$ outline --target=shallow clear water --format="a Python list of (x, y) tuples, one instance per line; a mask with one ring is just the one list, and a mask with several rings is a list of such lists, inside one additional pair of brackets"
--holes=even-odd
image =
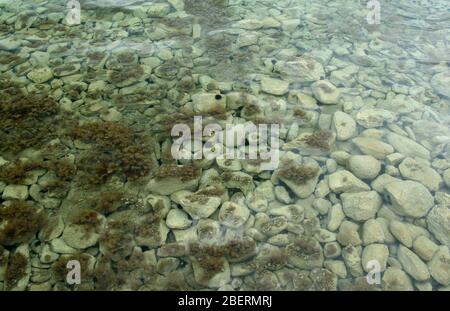
[(450, 285), (450, 130), (449, 126), (450, 70), (450, 14), (447, 1), (350, 1), (162, 0), (0, 1), (0, 290), (217, 290), (448, 290)]

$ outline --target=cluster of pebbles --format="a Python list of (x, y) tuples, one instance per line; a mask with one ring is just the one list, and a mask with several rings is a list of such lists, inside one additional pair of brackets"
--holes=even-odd
[[(68, 25), (66, 1), (0, 0), (0, 78), (18, 83), (26, 94), (43, 93), (56, 102), (59, 109), (81, 123), (95, 122), (122, 124), (155, 138), (154, 171), (134, 180), (114, 175), (99, 186), (85, 188), (74, 182), (63, 192), (41, 190), (56, 175), (49, 167), (32, 168), (25, 180), (14, 182), (0, 181), (0, 290), (130, 289), (137, 290), (194, 289), (247, 290), (450, 290), (450, 91), (448, 3), (444, 0), (429, 2), (418, 9), (411, 1), (382, 2), (381, 25), (366, 24), (367, 7), (354, 1), (254, 0), (81, 1), (81, 24)], [(173, 140), (165, 134), (165, 125), (191, 121), (196, 114), (218, 124), (271, 123), (280, 124), (280, 164), (274, 171), (263, 171), (258, 160), (216, 159), (170, 161), (167, 155)], [(27, 148), (16, 154), (0, 153), (0, 171), (18, 159), (32, 162), (53, 146), (69, 163), (80, 163), (80, 154), (96, 146), (67, 136), (60, 136), (40, 148)], [(81, 284), (69, 284), (65, 278), (68, 260), (78, 260), (81, 265)], [(380, 282), (367, 282), (375, 261), (379, 264)], [(107, 192), (102, 212), (92, 207)], [(251, 137), (243, 137), (238, 144), (244, 150)], [(17, 220), (25, 218), (27, 225)]]

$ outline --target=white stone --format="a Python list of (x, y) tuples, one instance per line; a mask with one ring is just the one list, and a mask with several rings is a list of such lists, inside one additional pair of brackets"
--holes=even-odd
[(384, 233), (383, 229), (381, 225), (377, 220), (378, 219), (368, 219), (364, 224), (362, 228), (362, 240), (364, 245), (368, 245), (374, 243), (384, 243)]
[(447, 187), (450, 187), (450, 168), (448, 169), (446, 169), (443, 173), (443, 179)]
[(185, 229), (189, 227), (192, 223), (187, 214), (183, 211), (179, 209), (171, 209), (167, 215), (166, 220), (166, 224), (169, 228), (174, 229)]
[(314, 159), (310, 158), (305, 158), (303, 165), (310, 168), (317, 169), (317, 174), (310, 179), (302, 183), (298, 183), (292, 180), (279, 176), (280, 180), (291, 190), (300, 198), (306, 198), (311, 195), (314, 191), (316, 187), (319, 178), (320, 172), (320, 167), (318, 163)]
[(292, 203), (292, 199), (290, 197), (289, 193), (284, 186), (276, 186), (274, 190), (276, 198), (281, 202), (287, 204), (288, 204)]
[(436, 252), (439, 248), (435, 243), (428, 238), (424, 236), (419, 236), (414, 240), (413, 245), (413, 249), (416, 254), (424, 260), (426, 261), (430, 261), (433, 257)]
[(400, 181), (402, 180), (391, 176), (387, 174), (383, 174), (379, 176), (371, 183), (371, 184), (372, 189), (383, 195), (386, 191), (386, 187), (387, 188), (389, 184), (395, 181)]
[(166, 15), (170, 12), (171, 9), (169, 4), (165, 3), (153, 3), (148, 7), (147, 11), (147, 15), (150, 17), (162, 17)]
[(439, 190), (442, 180), (441, 176), (437, 173), (434, 169), (420, 161), (417, 161), (409, 157), (405, 158), (399, 166), (399, 170), (402, 176), (406, 179), (408, 179), (422, 183), (425, 186), (431, 191), (435, 191)]
[(396, 181), (391, 183), (386, 187), (386, 191), (392, 203), (392, 207), (398, 214), (415, 218), (420, 218), (426, 215), (433, 205), (434, 203), (434, 198), (427, 189), (422, 184), (412, 181)]
[(240, 34), (237, 40), (236, 45), (240, 48), (257, 44), (259, 35), (257, 32), (247, 32)]
[(412, 157), (419, 157), (427, 159), (430, 158), (430, 152), (424, 147), (413, 140), (395, 133), (389, 133), (386, 137), (390, 145), (391, 145), (399, 152), (407, 156)]
[(362, 270), (361, 255), (362, 251), (361, 247), (356, 247), (352, 245), (348, 245), (347, 247), (343, 249), (342, 254), (342, 256), (350, 274), (354, 277), (358, 277), (363, 275), (364, 273), (363, 268)]
[(312, 58), (307, 56), (303, 56), (287, 61), (280, 61), (275, 64), (275, 71), (281, 74), (283, 78), (288, 79), (292, 81), (300, 81), (311, 82), (319, 80), (325, 76), (325, 72), (323, 66)]
[(30, 280), (31, 272), (31, 263), (30, 252), (28, 244), (25, 243), (20, 245), (15, 249), (14, 254), (10, 254), (10, 258), (11, 258), (16, 254), (20, 254), (24, 257), (26, 258), (26, 262), (25, 267), (20, 267), (24, 269), (22, 271), (23, 275), (22, 276), (21, 274), (19, 279), (15, 278), (12, 279), (15, 281), (15, 284), (8, 284), (8, 279), (5, 279), (5, 284), (7, 287), (9, 291), (24, 291), (27, 287), (28, 284)]
[(390, 267), (383, 273), (382, 283), (383, 289), (387, 291), (413, 291), (414, 289), (413, 285), (409, 276), (402, 270), (398, 268), (394, 267)]
[(431, 276), (439, 283), (444, 286), (450, 285), (450, 252), (448, 247), (442, 245), (434, 255), (432, 259), (429, 264), (428, 264)]
[(352, 117), (346, 113), (340, 111), (336, 111), (334, 114), (333, 119), (333, 124), (336, 131), (336, 136), (337, 140), (345, 141), (353, 137), (357, 134), (357, 128), (356, 123)]
[(39, 258), (42, 263), (47, 263), (45, 264), (51, 263), (58, 259), (59, 255), (59, 254), (52, 251), (51, 252), (50, 246), (49, 244), (45, 244), (41, 250)]
[(370, 190), (369, 186), (358, 178), (348, 171), (344, 170), (340, 170), (330, 175), (329, 176), (328, 181), (330, 189), (335, 193), (350, 192), (357, 192), (366, 191)]
[(195, 281), (200, 284), (207, 287), (212, 288), (218, 288), (230, 282), (231, 278), (230, 266), (228, 262), (225, 258), (219, 257), (214, 259), (216, 265), (221, 265), (212, 271), (209, 271), (207, 266), (202, 265), (201, 258), (198, 259), (191, 256), (192, 268), (194, 275)]
[(404, 245), (409, 248), (411, 248), (413, 243), (413, 237), (408, 225), (403, 222), (395, 220), (392, 220), (390, 223), (389, 228), (392, 234), (398, 241)]
[(219, 206), (221, 202), (220, 198), (215, 196), (199, 195), (189, 191), (182, 190), (175, 193), (171, 195), (171, 199), (182, 206), (183, 210), (187, 212), (193, 219), (207, 218), (215, 212)]
[(370, 108), (368, 109), (363, 109), (359, 111), (356, 115), (356, 119), (358, 124), (366, 128), (374, 128), (383, 126), (386, 123), (390, 123), (395, 121), (396, 117), (395, 113), (387, 110), (381, 109), (374, 109)]
[(348, 167), (351, 172), (357, 177), (363, 179), (374, 179), (379, 173), (381, 169), (381, 163), (377, 159), (372, 156), (368, 155), (354, 155), (349, 157), (348, 162)]
[(2, 198), (5, 200), (11, 199), (22, 200), (22, 201), (27, 199), (29, 194), (28, 189), (28, 187), (24, 185), (12, 185), (12, 184), (6, 186), (3, 191)]
[(341, 204), (335, 204), (330, 208), (328, 212), (327, 223), (327, 229), (331, 231), (336, 231), (340, 226), (342, 222), (345, 218), (345, 215), (343, 211), (342, 206)]
[(367, 273), (373, 270), (373, 266), (369, 264), (372, 261), (376, 261), (379, 265), (380, 270), (381, 272), (385, 271), (389, 254), (388, 246), (381, 244), (371, 244), (363, 248), (362, 257), (362, 264), (363, 268)]
[(74, 248), (79, 249), (84, 249), (96, 245), (100, 237), (100, 234), (94, 230), (87, 230), (84, 225), (70, 224), (65, 228), (63, 233), (62, 238), (67, 245)]
[(261, 79), (261, 90), (266, 93), (274, 95), (283, 95), (287, 93), (289, 89), (289, 82), (287, 81), (265, 77)]
[(78, 250), (66, 244), (62, 238), (57, 238), (55, 239), (54, 239), (50, 242), (52, 251), (53, 251), (60, 254), (72, 254), (78, 252)]
[(220, 94), (212, 93), (199, 93), (193, 95), (192, 98), (193, 103), (194, 111), (198, 113), (205, 113), (213, 111), (215, 109), (225, 109), (226, 105), (226, 97)]
[(450, 97), (450, 90), (448, 86), (450, 85), (450, 70), (449, 70), (435, 74), (432, 78), (430, 82), (433, 88), (434, 88), (436, 92), (447, 97)]
[(272, 208), (267, 211), (267, 214), (273, 216), (284, 216), (290, 221), (288, 222), (296, 223), (300, 223), (303, 221), (305, 212), (303, 206), (297, 204), (294, 204), (290, 205), (284, 205), (286, 206)]
[(430, 276), (427, 266), (419, 257), (410, 250), (401, 244), (398, 249), (397, 256), (398, 254), (398, 259), (402, 265), (403, 269), (412, 277), (419, 282), (428, 280)]
[[(169, 176), (158, 178), (152, 178), (147, 185), (147, 190), (150, 192), (154, 192), (158, 194), (164, 195), (168, 195), (180, 190), (194, 190), (197, 188), (201, 173), (196, 175), (199, 175), (194, 177), (186, 180), (182, 177), (182, 171), (186, 168), (179, 164), (176, 168), (172, 166), (174, 173)], [(174, 171), (178, 169), (178, 172)]]
[(332, 83), (326, 80), (319, 80), (311, 85), (311, 88), (314, 96), (320, 103), (325, 104), (337, 104), (339, 99), (341, 95), (340, 90), (335, 87)]
[(438, 205), (433, 208), (430, 212), (427, 217), (427, 221), (428, 229), (435, 237), (439, 241), (443, 244), (450, 247), (450, 207), (443, 205)]
[(247, 220), (250, 215), (250, 211), (245, 205), (241, 204), (234, 203), (229, 201), (222, 204), (221, 209), (220, 207), (218, 218), (221, 223), (228, 227), (234, 228), (238, 228), (242, 226)]
[(12, 38), (13, 37), (7, 37), (9, 38), (1, 39), (0, 42), (0, 50), (5, 50), (10, 51), (18, 49), (21, 45), (21, 40), (17, 40)]
[(365, 154), (371, 155), (378, 159), (384, 159), (388, 155), (394, 152), (394, 148), (392, 146), (372, 137), (364, 137), (360, 136), (360, 137), (355, 138), (351, 141)]
[(185, 7), (184, 0), (168, 0), (169, 3), (178, 11), (184, 11), (184, 5)]
[(376, 214), (382, 203), (382, 199), (378, 193), (374, 191), (363, 191), (365, 192), (349, 193), (342, 193), (341, 198), (344, 212), (348, 218), (358, 221), (364, 221), (375, 217)]
[(42, 67), (34, 69), (27, 74), (27, 77), (32, 81), (36, 83), (44, 83), (52, 79), (53, 75), (52, 70), (48, 67)]
[(360, 239), (359, 232), (359, 226), (355, 223), (350, 221), (344, 220), (341, 224), (339, 228), (339, 231), (336, 238), (339, 243), (344, 246), (352, 245), (353, 246), (358, 246), (362, 244), (361, 237)]

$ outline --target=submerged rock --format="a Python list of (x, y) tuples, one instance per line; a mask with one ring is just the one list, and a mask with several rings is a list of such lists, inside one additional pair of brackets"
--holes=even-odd
[(341, 94), (340, 93), (339, 89), (335, 87), (332, 83), (326, 80), (321, 80), (312, 84), (311, 87), (313, 93), (315, 98), (321, 103), (324, 104), (337, 104)]
[(218, 217), (219, 221), (226, 226), (233, 228), (238, 228), (242, 226), (247, 220), (250, 215), (249, 209), (244, 205), (231, 202), (226, 202), (221, 205)]
[(434, 204), (434, 198), (427, 189), (422, 184), (412, 181), (395, 181), (390, 183), (386, 188), (386, 191), (391, 201), (392, 207), (398, 214), (415, 218), (420, 218), (426, 215)]
[(148, 191), (157, 193), (163, 195), (168, 195), (180, 190), (194, 190), (197, 188), (198, 184), (201, 174), (201, 169), (195, 167), (190, 165), (185, 165), (163, 164), (158, 170), (155, 177), (151, 179), (147, 186)]
[(442, 177), (434, 169), (427, 165), (422, 162), (417, 161), (411, 158), (407, 158), (402, 161), (398, 168), (401, 174), (404, 178), (412, 180), (421, 183), (425, 186), (431, 191), (438, 191), (442, 181)]
[(431, 84), (433, 88), (434, 88), (436, 92), (447, 97), (450, 97), (450, 90), (448, 86), (450, 83), (450, 71), (443, 71), (445, 72), (438, 73), (433, 76), (431, 80)]
[(364, 192), (348, 193), (343, 193), (341, 197), (344, 213), (350, 218), (357, 221), (364, 221), (373, 218), (376, 214), (382, 203), (382, 199), (377, 192), (373, 191), (368, 191)]
[(381, 162), (376, 159), (372, 156), (368, 155), (353, 155), (348, 158), (348, 167), (351, 172), (357, 177), (363, 179), (373, 179), (378, 176), (381, 169)]
[(387, 110), (381, 109), (372, 109), (363, 109), (359, 111), (356, 115), (356, 119), (358, 124), (366, 128), (371, 128), (382, 127), (386, 123), (390, 123), (395, 121), (396, 117), (395, 113)]
[(275, 71), (281, 74), (285, 78), (296, 81), (300, 81), (311, 82), (319, 80), (326, 75), (325, 74), (322, 64), (316, 61), (312, 58), (307, 56), (303, 56), (287, 61), (280, 61), (275, 64)]
[(407, 156), (412, 157), (419, 157), (427, 159), (430, 158), (430, 152), (426, 148), (414, 141), (409, 138), (400, 135), (395, 133), (390, 133), (386, 136), (389, 143), (399, 152)]
[(450, 247), (450, 207), (443, 205), (436, 205), (430, 212), (427, 217), (427, 221), (428, 229), (435, 237), (439, 241), (446, 246)]
[(336, 193), (349, 192), (354, 192), (367, 191), (371, 188), (365, 183), (356, 177), (348, 171), (344, 170), (340, 170), (330, 175), (329, 174), (328, 183), (331, 190)]
[(290, 82), (277, 79), (269, 78), (266, 77), (261, 80), (261, 87), (262, 91), (273, 95), (283, 95), (287, 93), (289, 89), (289, 83)]
[(220, 197), (197, 194), (189, 191), (183, 190), (174, 193), (171, 197), (173, 201), (181, 205), (184, 211), (185, 211), (194, 219), (207, 218), (216, 211), (221, 202)]
[(357, 127), (356, 123), (353, 118), (349, 115), (345, 113), (340, 111), (336, 111), (333, 117), (333, 124), (336, 131), (336, 136), (337, 140), (345, 141), (353, 137), (357, 134)]
[(404, 271), (396, 267), (389, 267), (383, 274), (382, 282), (382, 286), (384, 290), (389, 291), (410, 291), (414, 290), (414, 288), (410, 278)]
[(429, 279), (430, 275), (427, 267), (425, 263), (415, 254), (410, 250), (404, 246), (400, 245), (398, 251), (398, 259), (402, 265), (403, 269), (413, 278), (418, 281), (425, 281)]
[(430, 271), (431, 276), (439, 283), (444, 286), (450, 285), (450, 252), (448, 246), (442, 246), (434, 255), (428, 266)]
[(377, 139), (369, 137), (364, 137), (360, 136), (352, 140), (352, 141), (364, 154), (371, 155), (376, 158), (382, 160), (388, 155), (394, 152), (394, 148), (392, 146)]

